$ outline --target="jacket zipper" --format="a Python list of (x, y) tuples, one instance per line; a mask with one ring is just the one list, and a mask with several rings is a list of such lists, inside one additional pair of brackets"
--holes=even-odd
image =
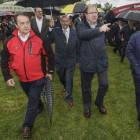
[[(19, 37), (18, 38), (23, 48), (24, 54), (23, 59), (24, 67), (25, 75), (28, 82), (28, 80), (26, 71), (25, 64), (25, 46), (24, 44), (24, 48), (21, 41)], [(26, 41), (28, 41), (30, 39), (28, 38)], [(33, 34), (33, 36), (34, 36), (34, 35)], [(26, 42), (25, 43), (26, 45)]]

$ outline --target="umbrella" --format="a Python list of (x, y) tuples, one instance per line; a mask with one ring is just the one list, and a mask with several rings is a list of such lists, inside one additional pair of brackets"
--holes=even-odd
[(140, 11), (128, 11), (124, 16), (123, 14), (123, 18), (129, 20), (140, 21)]
[(50, 122), (52, 125), (52, 120), (53, 106), (53, 97), (54, 91), (53, 90), (53, 86), (49, 77), (48, 76), (45, 80), (45, 83), (43, 89), (44, 98), (47, 105), (48, 110), (50, 117)]
[(48, 15), (52, 15), (50, 14), (55, 13), (57, 15), (62, 15), (62, 13), (59, 13), (63, 10), (61, 8), (53, 7), (46, 7), (42, 8), (44, 14)]
[(26, 7), (39, 7), (44, 8), (42, 7), (56, 6), (60, 6), (65, 5), (72, 4), (81, 0), (20, 0), (15, 4), (18, 5)]
[(128, 11), (127, 12), (123, 12), (117, 15), (115, 18), (120, 19), (124, 18), (123, 17)]
[(16, 3), (16, 1), (9, 1), (11, 2), (6, 2), (0, 5), (0, 11), (4, 11), (15, 12), (34, 12), (33, 8), (27, 8), (20, 6), (15, 5)]
[(0, 16), (6, 16), (7, 14), (0, 12)]
[[(73, 5), (68, 5), (60, 12), (63, 13), (84, 13), (85, 6), (89, 4), (88, 3), (80, 2), (76, 2), (78, 3), (74, 3)], [(98, 9), (97, 7), (98, 12), (102, 12)]]
[(14, 13), (11, 12), (1, 11), (1, 13), (12, 16), (14, 16)]

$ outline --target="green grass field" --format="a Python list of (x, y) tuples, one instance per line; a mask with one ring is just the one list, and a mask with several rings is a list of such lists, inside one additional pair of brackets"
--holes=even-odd
[[(74, 105), (72, 108), (68, 108), (66, 103), (64, 99), (66, 94), (62, 92), (63, 88), (59, 81), (57, 74), (55, 73), (53, 77), (54, 95), (53, 119), (53, 123), (54, 124), (50, 125), (50, 121), (48, 113), (46, 106), (42, 113), (37, 116), (32, 132), (32, 136), (31, 140), (140, 140), (140, 130), (138, 130), (138, 125), (136, 109), (135, 104), (135, 95), (134, 86), (129, 63), (126, 57), (123, 64), (121, 64), (119, 54), (114, 54), (111, 47), (107, 44), (107, 49), (109, 57), (109, 67), (108, 71), (109, 79), (109, 88), (107, 93), (104, 99), (104, 104), (107, 110), (107, 115), (102, 115), (94, 104), (98, 88), (97, 75), (94, 76), (92, 83), (92, 97), (91, 118), (85, 118), (83, 114), (84, 110), (82, 102), (81, 86), (80, 79), (80, 72), (78, 67), (76, 67), (74, 75), (74, 85), (73, 90), (74, 102), (73, 100)], [(27, 103), (27, 98), (21, 88), (18, 79), (14, 73), (15, 87), (8, 87), (5, 83), (0, 69), (0, 140), (21, 140), (26, 138), (22, 138), (22, 125), (25, 116)], [(44, 101), (42, 94), (41, 93), (41, 97)]]

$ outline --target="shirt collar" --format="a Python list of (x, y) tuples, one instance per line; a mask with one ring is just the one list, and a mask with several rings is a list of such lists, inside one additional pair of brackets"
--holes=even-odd
[[(69, 26), (66, 30), (67, 33), (70, 29)], [(62, 27), (63, 32), (64, 30), (64, 28)]]
[(35, 15), (36, 20), (41, 21), (43, 20), (43, 16), (41, 19), (38, 19)]
[(96, 21), (94, 26), (86, 19), (89, 24), (91, 28), (95, 28), (97, 24), (97, 21)]
[(25, 35), (25, 37), (23, 37), (20, 33), (18, 29), (18, 36), (22, 41), (26, 41), (30, 35), (30, 32)]

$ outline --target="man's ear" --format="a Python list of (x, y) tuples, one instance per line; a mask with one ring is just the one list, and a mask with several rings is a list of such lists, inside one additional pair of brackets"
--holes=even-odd
[(16, 28), (18, 28), (17, 25), (18, 24), (15, 24)]

